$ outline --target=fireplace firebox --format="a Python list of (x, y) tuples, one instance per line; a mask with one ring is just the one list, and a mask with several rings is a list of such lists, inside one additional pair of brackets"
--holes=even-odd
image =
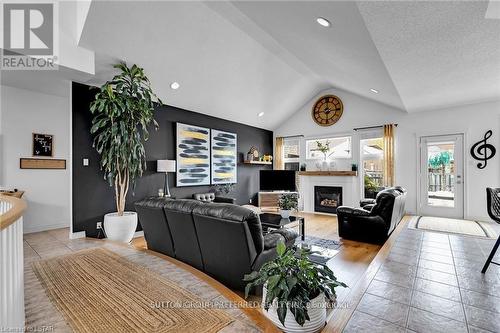
[(342, 187), (334, 186), (314, 186), (314, 193), (315, 197), (314, 202), (314, 211), (327, 213), (336, 214), (338, 207), (342, 205)]

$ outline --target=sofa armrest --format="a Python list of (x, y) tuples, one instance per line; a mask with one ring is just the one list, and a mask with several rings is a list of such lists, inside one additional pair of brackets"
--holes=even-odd
[(227, 197), (222, 197), (216, 196), (214, 200), (214, 202), (221, 203), (226, 203), (235, 204), (236, 199)]
[(285, 243), (285, 239), (281, 234), (273, 232), (264, 235), (264, 250), (267, 250), (272, 249), (276, 247), (280, 241), (284, 243)]
[(285, 240), (285, 245), (286, 243), (287, 247), (292, 247), (295, 243), (296, 238), (300, 237), (299, 236), (298, 232), (294, 230), (291, 228), (279, 228), (281, 229), (274, 230), (270, 232), (270, 234), (277, 233), (275, 234), (280, 234)]
[(364, 199), (360, 200), (360, 207), (364, 208), (367, 205), (373, 205), (377, 202), (376, 201), (375, 199), (366, 198), (368, 199)]
[(370, 212), (371, 212), (371, 211), (375, 205), (376, 204), (367, 204), (363, 206), (362, 209), (367, 211)]
[(351, 215), (358, 216), (369, 216), (370, 214), (370, 212), (361, 208), (356, 208), (344, 206), (341, 206), (337, 208), (337, 214)]

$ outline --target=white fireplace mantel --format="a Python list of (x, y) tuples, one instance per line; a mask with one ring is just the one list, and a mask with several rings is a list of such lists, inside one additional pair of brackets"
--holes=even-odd
[(360, 193), (357, 174), (353, 172), (353, 175), (318, 175), (318, 173), (309, 173), (305, 172), (303, 173), (299, 173), (299, 189), (301, 210), (308, 212), (314, 212), (314, 186), (335, 186), (342, 187), (342, 191), (343, 201), (342, 205), (347, 206), (358, 206), (360, 196), (359, 191)]

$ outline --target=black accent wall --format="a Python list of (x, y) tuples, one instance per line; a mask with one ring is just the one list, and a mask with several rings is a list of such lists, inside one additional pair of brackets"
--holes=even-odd
[[(162, 106), (157, 109), (155, 118), (159, 125), (159, 131), (150, 130), (150, 139), (146, 142), (147, 170), (141, 178), (137, 180), (135, 188), (131, 187), (127, 199), (126, 210), (134, 210), (133, 203), (147, 196), (157, 195), (159, 188), (163, 188), (164, 180), (164, 174), (156, 173), (156, 160), (163, 159), (176, 159), (175, 144), (176, 122), (179, 122), (237, 133), (239, 162), (237, 171), (238, 181), (235, 192), (231, 195), (236, 198), (238, 204), (248, 203), (251, 198), (256, 202), (256, 194), (259, 189), (259, 170), (270, 166), (245, 165), (241, 163), (251, 146), (256, 146), (261, 153), (272, 154), (273, 132), (262, 129), (169, 106)], [(91, 237), (96, 235), (96, 223), (103, 220), (104, 214), (116, 211), (113, 188), (105, 181), (99, 166), (99, 156), (92, 146), (92, 139), (90, 132), (92, 115), (89, 110), (89, 106), (94, 97), (94, 93), (86, 84), (72, 83), (72, 101), (73, 175), (73, 232), (86, 231), (87, 235)], [(211, 186), (175, 187), (175, 172), (168, 176), (172, 196), (179, 198), (190, 198), (193, 193), (209, 192)], [(89, 166), (83, 166), (83, 158), (89, 158)]]

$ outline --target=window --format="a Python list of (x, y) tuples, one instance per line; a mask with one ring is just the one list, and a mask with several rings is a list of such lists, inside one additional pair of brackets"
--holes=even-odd
[(360, 140), (361, 152), (361, 161), (364, 185), (364, 198), (374, 198), (378, 192), (382, 187), (383, 173), (383, 138), (372, 138), (368, 139)]
[(285, 160), (290, 159), (296, 159), (300, 158), (300, 140), (298, 139), (285, 139), (284, 144), (284, 158)]
[(288, 138), (284, 140), (284, 145), (283, 149), (284, 153), (284, 166), (285, 170), (299, 170), (300, 160), (300, 138)]
[[(340, 158), (351, 158), (351, 137), (338, 137), (334, 138), (329, 138), (313, 140), (306, 140), (306, 159), (323, 159), (326, 157), (327, 159)], [(328, 147), (328, 151), (322, 152), (320, 149), (320, 147)]]

